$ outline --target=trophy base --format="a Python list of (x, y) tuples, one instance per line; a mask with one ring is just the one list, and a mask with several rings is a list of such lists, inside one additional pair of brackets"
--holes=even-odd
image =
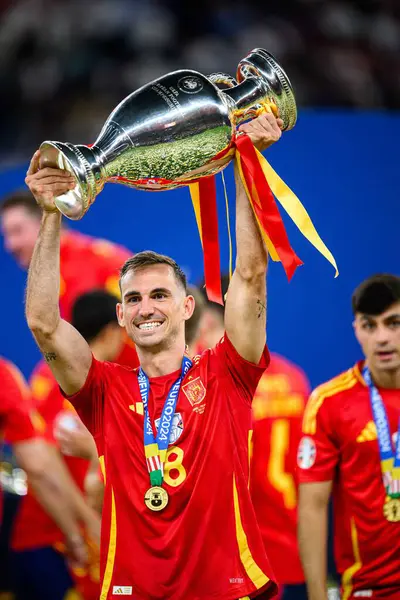
[(40, 164), (41, 168), (50, 167), (67, 170), (75, 177), (76, 183), (75, 188), (55, 198), (55, 204), (57, 208), (63, 215), (72, 220), (78, 220), (82, 218), (87, 211), (94, 199), (93, 193), (94, 181), (92, 182), (93, 175), (90, 171), (89, 165), (82, 154), (77, 147), (71, 144), (49, 141), (44, 141), (40, 147)]

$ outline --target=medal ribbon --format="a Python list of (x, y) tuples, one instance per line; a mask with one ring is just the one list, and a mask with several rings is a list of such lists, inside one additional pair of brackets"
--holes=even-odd
[(154, 435), (148, 409), (148, 400), (150, 388), (150, 384), (149, 379), (141, 367), (139, 370), (138, 377), (139, 388), (143, 404), (144, 416), (144, 445), (146, 461), (150, 477), (151, 486), (161, 486), (163, 482), (164, 466), (174, 415), (182, 380), (192, 365), (192, 362), (187, 356), (183, 357), (181, 374), (171, 388), (164, 404), (156, 437)]
[(386, 411), (380, 394), (372, 380), (371, 373), (366, 365), (363, 370), (362, 375), (369, 388), (371, 406), (374, 420), (377, 432), (383, 483), (387, 494), (390, 498), (396, 498), (400, 497), (400, 419), (397, 437), (395, 451), (393, 449), (389, 424)]

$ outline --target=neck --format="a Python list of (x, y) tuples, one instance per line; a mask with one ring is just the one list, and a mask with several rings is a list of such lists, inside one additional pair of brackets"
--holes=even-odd
[(185, 351), (185, 343), (178, 344), (173, 348), (168, 348), (160, 350), (136, 347), (141, 367), (149, 378), (167, 375), (181, 368), (183, 358)]
[(368, 360), (366, 363), (369, 368), (374, 382), (376, 386), (383, 388), (394, 389), (400, 389), (400, 369), (384, 370), (379, 370), (372, 367), (368, 364)]

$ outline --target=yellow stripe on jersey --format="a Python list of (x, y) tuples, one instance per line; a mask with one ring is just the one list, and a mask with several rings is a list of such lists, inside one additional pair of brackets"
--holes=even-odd
[(352, 591), (352, 583), (353, 577), (357, 571), (361, 570), (362, 564), (359, 551), (357, 530), (355, 525), (354, 518), (351, 518), (351, 536), (353, 553), (355, 561), (353, 565), (346, 569), (342, 577), (342, 585), (343, 591), (342, 600), (347, 600), (350, 598)]
[(105, 464), (104, 456), (102, 455), (103, 456), (99, 456), (99, 460), (100, 466), (104, 481), (104, 485), (106, 483), (106, 479)]
[(316, 430), (316, 420), (318, 412), (325, 399), (343, 391), (350, 389), (357, 384), (357, 378), (355, 377), (353, 368), (317, 388), (313, 392), (310, 397), (306, 407), (303, 419), (303, 434), (315, 434)]
[(116, 514), (115, 499), (113, 489), (111, 489), (111, 518), (109, 538), (109, 544), (106, 564), (101, 591), (100, 600), (106, 600), (107, 598), (111, 583), (113, 573), (116, 550), (117, 533)]
[(250, 488), (250, 483), (251, 465), (251, 461), (253, 453), (253, 430), (249, 430), (248, 433), (248, 466), (249, 470), (248, 483), (248, 488)]
[(286, 509), (291, 510), (295, 508), (297, 504), (297, 496), (296, 485), (292, 474), (286, 472), (285, 465), (285, 461), (289, 446), (290, 436), (290, 423), (288, 419), (278, 419), (272, 422), (267, 476), (272, 486), (282, 494), (284, 503)]
[(234, 509), (235, 515), (236, 533), (241, 561), (249, 578), (257, 589), (259, 589), (268, 583), (269, 579), (259, 567), (254, 560), (249, 547), (246, 534), (243, 528), (240, 511), (237, 489), (235, 479), (235, 475), (233, 475), (233, 487)]

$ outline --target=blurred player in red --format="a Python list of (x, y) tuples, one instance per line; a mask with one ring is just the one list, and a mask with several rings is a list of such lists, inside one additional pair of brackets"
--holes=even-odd
[(271, 361), (268, 369), (260, 380), (253, 402), (253, 451), (251, 464), (250, 485), (251, 494), (258, 521), (274, 574), (282, 592), (282, 600), (307, 600), (307, 594), (304, 575), (300, 561), (297, 539), (297, 493), (298, 487), (296, 462), (298, 445), (300, 440), (303, 412), (310, 390), (308, 380), (300, 368), (279, 355), (271, 354)]
[[(96, 288), (103, 289), (114, 294), (119, 298), (119, 267), (133, 254), (121, 246), (102, 239), (96, 239), (73, 230), (63, 229), (60, 247), (60, 309), (62, 317), (69, 321), (71, 317), (72, 306), (76, 298), (83, 293)], [(5, 248), (11, 253), (22, 268), (27, 269), (30, 263), (35, 244), (39, 233), (42, 213), (34, 198), (30, 192), (23, 190), (14, 193), (5, 198), (0, 206), (0, 219)], [(131, 341), (127, 337), (116, 362), (135, 367), (138, 363), (136, 352)]]
[[(64, 475), (55, 468), (57, 463), (44, 440), (39, 437), (37, 429), (34, 424), (39, 425), (39, 418), (36, 414), (32, 404), (29, 389), (18, 369), (11, 363), (0, 357), (0, 435), (6, 437), (8, 442), (13, 444), (15, 454), (21, 467), (27, 472), (37, 498), (62, 528), (67, 544), (81, 562), (85, 561), (85, 553), (79, 526), (80, 519), (91, 525), (90, 529), (93, 534), (97, 526), (90, 511), (85, 511), (68, 488)], [(1, 520), (1, 505), (0, 507), (0, 522)]]
[[(261, 378), (252, 402), (253, 416), (252, 453), (250, 476), (250, 489), (254, 507), (273, 572), (279, 585), (282, 599), (302, 600), (307, 598), (304, 575), (300, 561), (297, 539), (297, 470), (296, 461), (298, 444), (300, 439), (304, 407), (310, 391), (308, 380), (301, 369), (286, 359), (277, 354), (271, 353), (270, 365)], [(212, 347), (224, 336), (224, 307), (207, 301), (203, 311), (197, 339), (196, 353), (208, 347)], [(229, 277), (225, 274), (222, 278), (222, 289), (225, 294), (229, 284)]]
[[(118, 318), (136, 344), (141, 366), (136, 370), (95, 360), (86, 342), (70, 324), (60, 318), (58, 307), (58, 249), (61, 218), (54, 205), (54, 197), (74, 186), (70, 173), (49, 168), (38, 170), (40, 154), (35, 153), (26, 180), (44, 211), (41, 232), (30, 267), (26, 305), (28, 324), (60, 385), (93, 435), (103, 459), (106, 486), (103, 511), (102, 580), (101, 598), (110, 599), (116, 595), (130, 596), (140, 600), (208, 600), (212, 598), (235, 600), (247, 597), (270, 598), (276, 590), (248, 490), (249, 462), (249, 433), (251, 426), (251, 401), (260, 377), (269, 361), (266, 345), (266, 278), (267, 252), (239, 175), (236, 171), (237, 261), (227, 296), (225, 316), (226, 335), (218, 345), (193, 361), (185, 353), (185, 323), (194, 311), (194, 298), (187, 294), (185, 275), (173, 259), (151, 252), (142, 252), (126, 262), (121, 271), (122, 302), (118, 306)], [(282, 122), (267, 113), (240, 127), (261, 150), (280, 138)]]
[(304, 414), (303, 434), (298, 453), (300, 485), (299, 508), (299, 539), (302, 559), (308, 586), (310, 600), (325, 600), (327, 595), (326, 566), (327, 512), (330, 495), (333, 494), (335, 537), (335, 554), (337, 569), (342, 578), (342, 599), (361, 598), (396, 600), (400, 599), (400, 438), (399, 434), (400, 410), (400, 278), (392, 275), (376, 275), (364, 281), (354, 292), (352, 302), (355, 334), (365, 357), (353, 367), (317, 388), (311, 395)]
[[(96, 447), (92, 437), (81, 422), (71, 404), (62, 396), (57, 383), (47, 363), (40, 363), (32, 375), (31, 386), (35, 406), (46, 428), (45, 434), (48, 441), (59, 447), (71, 478), (70, 485), (76, 484), (83, 493), (90, 462), (98, 463)], [(35, 594), (39, 598), (44, 598), (48, 586), (45, 579), (37, 577), (37, 568), (43, 552), (62, 552), (64, 539), (63, 534), (50, 517), (37, 502), (33, 494), (29, 492), (23, 499), (15, 522), (12, 543), (18, 579), (15, 586), (19, 591), (16, 599), (29, 598)], [(94, 355), (100, 360), (111, 360), (118, 356), (124, 342), (123, 331), (118, 324), (116, 312), (117, 298), (104, 290), (95, 290), (78, 297), (72, 307), (71, 322), (88, 342)], [(73, 569), (72, 574), (77, 590), (84, 600), (97, 600), (100, 594), (98, 552), (89, 552), (90, 561), (86, 568)], [(62, 570), (70, 570), (66, 562)]]

